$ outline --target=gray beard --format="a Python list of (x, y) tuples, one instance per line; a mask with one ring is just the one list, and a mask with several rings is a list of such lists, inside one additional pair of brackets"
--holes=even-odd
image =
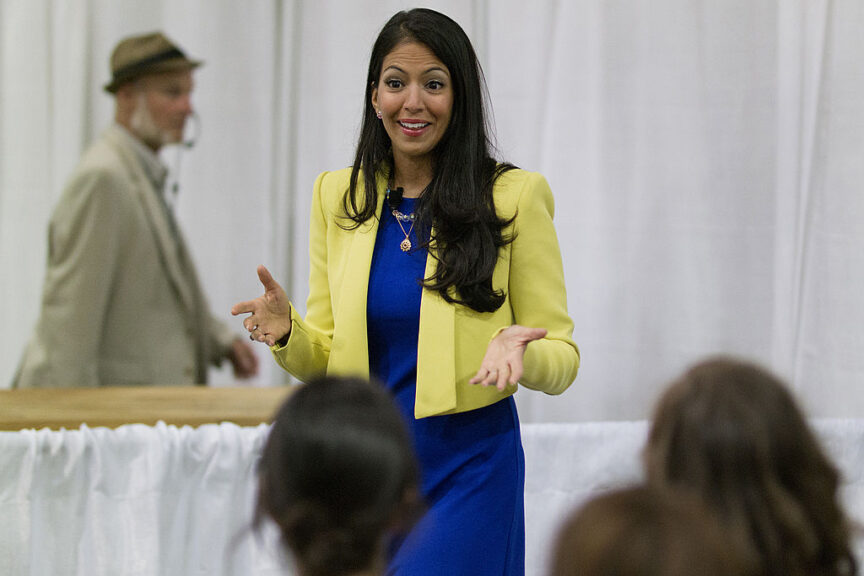
[(138, 97), (135, 108), (130, 119), (130, 127), (137, 137), (151, 147), (160, 148), (165, 145), (173, 142), (170, 133), (160, 130), (156, 125), (146, 103), (146, 95), (142, 93)]

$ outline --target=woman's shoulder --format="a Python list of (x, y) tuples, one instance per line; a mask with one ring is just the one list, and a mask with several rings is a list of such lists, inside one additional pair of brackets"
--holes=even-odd
[(500, 187), (519, 187), (528, 184), (535, 184), (541, 181), (545, 182), (544, 176), (540, 173), (518, 168), (512, 168), (502, 172), (497, 179), (495, 185), (496, 189)]
[(494, 191), (496, 206), (504, 211), (515, 210), (519, 204), (526, 202), (533, 202), (539, 200), (543, 202), (552, 199), (550, 188), (545, 178), (541, 173), (516, 168), (505, 171), (495, 180)]
[(321, 172), (316, 178), (314, 188), (316, 194), (320, 196), (320, 199), (323, 204), (329, 206), (340, 204), (345, 193), (348, 190), (352, 168), (349, 167), (337, 170)]
[(343, 192), (348, 187), (352, 170), (351, 166), (337, 170), (321, 172), (316, 179), (316, 187), (320, 187), (323, 190), (341, 189)]

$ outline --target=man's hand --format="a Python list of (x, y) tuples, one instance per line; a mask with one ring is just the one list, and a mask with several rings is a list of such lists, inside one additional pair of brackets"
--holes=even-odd
[(231, 351), (229, 353), (229, 358), (232, 363), (235, 377), (242, 379), (247, 379), (255, 376), (258, 372), (258, 359), (251, 346), (242, 339), (237, 337), (232, 343)]

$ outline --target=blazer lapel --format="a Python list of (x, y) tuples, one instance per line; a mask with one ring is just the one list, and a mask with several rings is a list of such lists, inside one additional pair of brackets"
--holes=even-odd
[(157, 191), (144, 172), (134, 150), (130, 149), (119, 135), (112, 133), (112, 138), (134, 182), (134, 190), (142, 206), (154, 236), (161, 260), (171, 282), (188, 311), (194, 314), (196, 307), (192, 288), (187, 281), (182, 262), (183, 241), (179, 231), (169, 220), (172, 216), (167, 213), (168, 208), (157, 195)]
[[(424, 289), (421, 297), (420, 328), (418, 339), (418, 354), (415, 411), (415, 417), (424, 417), (434, 413), (444, 413), (457, 407), (455, 364), (455, 306), (446, 302), (438, 292)], [(437, 261), (430, 255), (427, 259), (425, 274), (427, 278), (434, 273)]]
[[(371, 265), (384, 197), (379, 193), (375, 217), (369, 219), (358, 227), (353, 233), (343, 274), (343, 278), (338, 298), (330, 360), (328, 372), (357, 375), (365, 378), (369, 378), (369, 359), (367, 327), (367, 307), (368, 287)], [(378, 181), (379, 191), (384, 181), (379, 175)]]

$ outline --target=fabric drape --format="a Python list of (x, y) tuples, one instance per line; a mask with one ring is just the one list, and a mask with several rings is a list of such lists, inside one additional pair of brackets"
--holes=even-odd
[[(127, 425), (114, 430), (82, 426), (79, 430), (0, 432), (0, 571), (5, 576), (167, 576), (199, 574), (226, 576), (283, 576), (290, 567), (282, 562), (276, 529), (268, 523), (259, 537), (250, 532), (256, 482), (256, 468), (269, 428), (265, 425), (247, 428), (225, 423), (194, 428), (159, 425)], [(641, 481), (640, 454), (649, 430), (646, 421), (521, 425), (525, 457), (526, 576), (543, 576), (560, 522), (575, 507), (594, 495)], [(853, 521), (864, 522), (864, 453), (859, 448), (864, 442), (864, 420), (827, 419), (811, 421), (815, 431), (842, 474), (842, 502)], [(854, 548), (860, 560), (864, 541), (858, 533)]]

